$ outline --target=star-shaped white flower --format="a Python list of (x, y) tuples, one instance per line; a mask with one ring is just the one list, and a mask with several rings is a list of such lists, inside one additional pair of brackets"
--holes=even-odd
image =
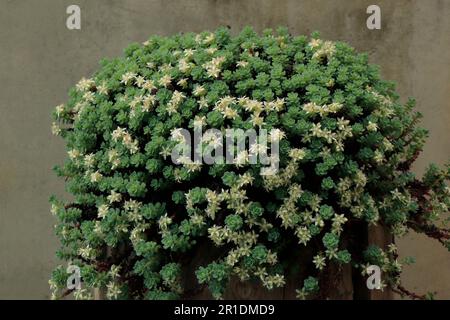
[(95, 171), (97, 172), (91, 173), (90, 180), (92, 183), (96, 183), (100, 181), (103, 176), (102, 175), (99, 171)]
[(57, 135), (56, 136), (60, 134), (61, 132), (61, 130), (59, 126), (56, 122), (53, 122), (52, 125), (51, 130), (53, 135)]
[(157, 86), (155, 86), (153, 81), (151, 80), (147, 80), (143, 83), (142, 88), (149, 91), (150, 91), (157, 88), (155, 87)]
[(98, 216), (100, 219), (104, 219), (106, 217), (109, 210), (109, 206), (105, 204), (103, 204), (98, 207)]
[(141, 88), (142, 88), (145, 83), (145, 81), (146, 81), (144, 77), (139, 75), (138, 77), (137, 75), (135, 82), (136, 80), (136, 85)]
[(128, 85), (136, 76), (136, 74), (132, 72), (126, 72), (126, 73), (122, 75), (121, 83), (122, 83), (126, 85)]
[(161, 86), (166, 87), (171, 83), (172, 79), (170, 75), (165, 75), (161, 77), (158, 82)]
[(186, 78), (184, 78), (180, 79), (177, 83), (177, 85), (183, 88), (186, 88), (188, 83)]
[(246, 67), (248, 64), (248, 62), (243, 60), (239, 61), (238, 61), (236, 65), (238, 67)]
[(193, 92), (194, 96), (201, 96), (205, 94), (206, 93), (206, 89), (202, 86), (201, 85), (197, 85), (194, 89)]
[(107, 95), (108, 93), (108, 88), (105, 81), (104, 80), (100, 86), (98, 86), (97, 90), (99, 94), (103, 95)]
[(57, 106), (56, 107), (55, 109), (57, 117), (60, 117), (61, 115), (64, 111), (64, 104), (61, 104)]
[(120, 202), (122, 199), (122, 195), (119, 193), (113, 190), (112, 190), (110, 194), (107, 198), (108, 200), (111, 204), (115, 202)]
[(200, 100), (198, 100), (199, 109), (208, 108), (208, 102), (206, 98), (205, 97), (201, 97), (203, 98), (200, 98)]
[(77, 158), (81, 155), (79, 151), (77, 149), (73, 149), (68, 151), (69, 158), (73, 160)]

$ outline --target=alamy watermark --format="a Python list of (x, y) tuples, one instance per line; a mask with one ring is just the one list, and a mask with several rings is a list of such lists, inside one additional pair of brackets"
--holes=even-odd
[(377, 5), (371, 5), (367, 7), (366, 12), (366, 13), (371, 15), (366, 19), (366, 25), (369, 30), (380, 30), (381, 28), (381, 10), (379, 6)]
[(67, 273), (70, 274), (68, 278), (66, 283), (67, 289), (72, 290), (80, 290), (81, 288), (81, 272), (80, 267), (79, 267), (75, 265), (69, 265), (66, 270)]
[(368, 277), (366, 281), (366, 285), (369, 290), (380, 290), (382, 289), (381, 282), (381, 270), (379, 266), (377, 265), (370, 265), (366, 268), (365, 272), (367, 273)]
[(194, 127), (193, 134), (187, 129), (179, 128), (172, 131), (171, 138), (176, 144), (172, 150), (171, 155), (172, 163), (190, 166), (205, 164), (211, 165), (216, 164), (232, 164), (238, 167), (246, 165), (262, 165), (260, 172), (261, 175), (272, 175), (277, 173), (279, 168), (279, 142), (285, 134), (280, 129), (273, 129), (268, 132), (266, 129), (250, 129), (246, 130), (240, 129), (226, 129), (224, 133), (220, 130), (212, 128), (203, 132), (201, 125)]
[(69, 15), (66, 20), (66, 25), (67, 29), (72, 30), (80, 30), (81, 28), (81, 10), (79, 6), (77, 5), (69, 5), (66, 9), (66, 13)]

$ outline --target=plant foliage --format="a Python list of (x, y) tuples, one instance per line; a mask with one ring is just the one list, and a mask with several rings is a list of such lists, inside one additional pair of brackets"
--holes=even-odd
[[(412, 229), (426, 234), (449, 246), (448, 231), (436, 226), (442, 213), (448, 211), (450, 191), (446, 184), (450, 172), (431, 165), (422, 178), (416, 178), (409, 168), (422, 149), (428, 132), (416, 126), (421, 115), (413, 110), (414, 100), (401, 104), (392, 83), (381, 80), (376, 66), (370, 65), (366, 54), (359, 54), (345, 43), (320, 40), (319, 35), (293, 37), (285, 29), (267, 30), (260, 36), (249, 27), (233, 38), (226, 28), (212, 32), (179, 34), (171, 37), (153, 36), (143, 44), (131, 44), (123, 57), (102, 61), (100, 70), (88, 79), (83, 78), (70, 92), (69, 101), (54, 110), (53, 133), (64, 138), (69, 158), (54, 170), (66, 180), (67, 190), (74, 198), (70, 203), (51, 197), (52, 212), (59, 220), (55, 230), (63, 246), (57, 253), (59, 258), (81, 268), (83, 289), (76, 292), (76, 298), (91, 298), (90, 288), (105, 288), (109, 299), (175, 299), (185, 297), (186, 292), (183, 271), (192, 258), (208, 244), (218, 249), (216, 255), (194, 271), (199, 285), (206, 285), (215, 299), (222, 296), (231, 277), (236, 275), (241, 281), (258, 280), (267, 290), (285, 286), (288, 272), (295, 263), (296, 253), (312, 252), (309, 263), (299, 265), (308, 275), (298, 285), (298, 298), (325, 297), (326, 275), (330, 268), (350, 264), (364, 274), (368, 265), (377, 263), (383, 270), (383, 285), (399, 291), (401, 266), (394, 243), (385, 248), (372, 245), (359, 250), (352, 239), (355, 226), (382, 225), (398, 237)], [(280, 142), (280, 170), (274, 175), (260, 175), (261, 166), (247, 164), (245, 160), (231, 164), (174, 164), (170, 158), (176, 128), (192, 128), (197, 122), (208, 128), (277, 129)], [(62, 265), (54, 270), (50, 283), (56, 298), (64, 294), (69, 274)]]

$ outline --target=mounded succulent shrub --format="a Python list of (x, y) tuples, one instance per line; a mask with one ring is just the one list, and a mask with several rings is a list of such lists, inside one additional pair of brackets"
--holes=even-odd
[[(55, 230), (63, 245), (56, 256), (80, 268), (84, 288), (75, 292), (77, 298), (91, 298), (89, 288), (105, 288), (109, 299), (173, 299), (186, 297), (183, 270), (195, 254), (207, 244), (218, 248), (216, 256), (194, 272), (199, 285), (207, 285), (213, 297), (220, 299), (232, 275), (243, 281), (257, 278), (266, 289), (285, 286), (288, 271), (299, 267), (308, 274), (298, 285), (298, 298), (326, 298), (327, 273), (348, 263), (365, 275), (367, 265), (378, 264), (383, 271), (383, 285), (404, 292), (399, 281), (402, 268), (394, 242), (386, 248), (372, 245), (365, 248), (358, 246), (364, 239), (355, 239), (355, 229), (380, 224), (397, 236), (402, 236), (410, 229), (427, 234), (449, 247), (448, 231), (435, 226), (450, 204), (450, 192), (445, 183), (450, 173), (431, 165), (422, 179), (416, 178), (409, 168), (423, 147), (427, 132), (416, 125), (421, 115), (413, 110), (414, 100), (401, 104), (392, 83), (381, 80), (376, 66), (370, 65), (366, 54), (358, 54), (345, 43), (319, 40), (318, 35), (293, 37), (284, 29), (264, 31), (262, 37), (247, 27), (235, 38), (222, 28), (214, 32), (180, 34), (170, 37), (153, 36), (143, 44), (133, 44), (126, 49), (124, 57), (102, 61), (100, 70), (89, 79), (82, 79), (71, 91), (67, 104), (58, 106), (54, 112), (53, 132), (65, 139), (69, 159), (55, 169), (58, 175), (65, 178), (68, 192), (73, 195), (73, 201), (65, 202), (52, 197), (52, 211), (59, 220)], [(261, 175), (261, 164), (246, 164), (246, 153), (234, 164), (174, 164), (170, 157), (177, 128), (192, 129), (196, 123), (206, 128), (276, 129), (281, 163), (275, 175)], [(66, 293), (67, 269), (61, 265), (54, 272), (50, 281), (54, 299)], [(310, 251), (310, 261), (299, 266), (295, 254)]]

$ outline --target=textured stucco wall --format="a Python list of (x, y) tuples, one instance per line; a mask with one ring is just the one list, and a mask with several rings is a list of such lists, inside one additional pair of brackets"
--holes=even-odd
[[(48, 299), (48, 277), (55, 263), (54, 252), (58, 245), (52, 230), (54, 221), (49, 212), (48, 198), (51, 193), (62, 194), (64, 190), (63, 182), (55, 177), (51, 169), (53, 165), (62, 161), (65, 155), (62, 141), (50, 135), (50, 113), (54, 106), (66, 101), (67, 90), (83, 76), (88, 76), (96, 69), (100, 58), (120, 55), (124, 46), (133, 41), (143, 41), (151, 34), (170, 34), (182, 31), (200, 31), (228, 24), (234, 32), (246, 25), (253, 25), (257, 30), (280, 25), (288, 26), (293, 34), (307, 34), (318, 29), (324, 38), (347, 41), (357, 49), (370, 52), (370, 61), (381, 65), (383, 76), (398, 82), (398, 90), (403, 97), (414, 96), (424, 116), (423, 125), (432, 131), (428, 143), (415, 168), (420, 174), (428, 162), (433, 161), (442, 164), (450, 157), (450, 54), (449, 32), (450, 28), (450, 0), (260, 0), (71, 0), (0, 0), (0, 298)], [(407, 269), (404, 275), (404, 284), (419, 291), (438, 289), (440, 298), (450, 298), (450, 255), (436, 243), (421, 236), (412, 235), (399, 242), (403, 254), (417, 256), (417, 264)], [(66, 7), (71, 4), (79, 4), (82, 11), (82, 30), (70, 31), (65, 28)], [(366, 27), (366, 7), (371, 4), (378, 4), (382, 10), (382, 30), (369, 31)]]

